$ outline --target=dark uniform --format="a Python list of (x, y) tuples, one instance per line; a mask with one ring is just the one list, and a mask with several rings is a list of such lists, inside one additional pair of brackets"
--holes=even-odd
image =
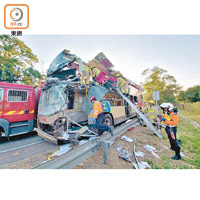
[(95, 125), (98, 130), (98, 134), (101, 135), (102, 135), (104, 131), (107, 131), (111, 133), (112, 135), (112, 128), (105, 124), (105, 114), (104, 113), (100, 113), (97, 118), (96, 120), (96, 124)]

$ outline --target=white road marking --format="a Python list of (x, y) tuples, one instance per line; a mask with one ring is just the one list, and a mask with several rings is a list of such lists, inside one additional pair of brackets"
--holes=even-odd
[(39, 142), (32, 143), (18, 147), (6, 150), (2, 151), (0, 151), (0, 155), (2, 153), (4, 153), (12, 151), (23, 148), (29, 146), (33, 146), (31, 145), (42, 143), (47, 141), (37, 141)]

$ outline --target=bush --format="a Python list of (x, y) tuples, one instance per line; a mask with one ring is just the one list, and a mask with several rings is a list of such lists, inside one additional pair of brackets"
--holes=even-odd
[(179, 107), (180, 109), (190, 113), (199, 114), (200, 114), (200, 102), (197, 102), (193, 103), (187, 103), (181, 104), (183, 105)]

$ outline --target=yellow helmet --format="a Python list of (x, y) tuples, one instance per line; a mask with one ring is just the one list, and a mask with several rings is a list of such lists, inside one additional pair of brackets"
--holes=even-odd
[(115, 77), (119, 77), (120, 75), (118, 72), (115, 76)]
[(94, 66), (90, 66), (89, 65), (90, 69), (94, 68)]
[(149, 103), (154, 104), (156, 103), (152, 100), (150, 100)]

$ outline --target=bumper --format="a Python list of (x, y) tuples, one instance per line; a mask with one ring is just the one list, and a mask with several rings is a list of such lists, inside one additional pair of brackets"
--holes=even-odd
[(38, 133), (38, 137), (39, 136), (47, 141), (51, 143), (53, 143), (57, 145), (57, 139), (56, 139), (51, 135), (43, 131), (38, 128), (34, 128), (34, 130)]

